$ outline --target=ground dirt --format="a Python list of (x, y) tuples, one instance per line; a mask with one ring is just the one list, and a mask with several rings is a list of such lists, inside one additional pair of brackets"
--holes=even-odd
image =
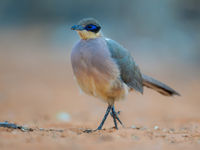
[[(113, 149), (136, 149), (141, 150), (145, 149), (152, 150), (173, 150), (200, 149), (200, 94), (198, 94), (200, 81), (196, 78), (191, 79), (182, 74), (183, 70), (176, 70), (176, 66), (167, 65), (155, 66), (152, 70), (151, 75), (154, 75), (161, 80), (175, 88), (181, 93), (182, 97), (165, 97), (149, 89), (145, 89), (144, 95), (134, 92), (130, 93), (126, 100), (116, 103), (116, 110), (121, 110), (120, 117), (126, 127), (119, 126), (119, 130), (113, 129), (113, 125), (112, 118), (109, 116), (102, 131), (98, 131), (93, 133), (84, 133), (83, 130), (88, 129), (95, 129), (100, 122), (105, 112), (107, 105), (101, 101), (92, 97), (80, 93), (73, 78), (69, 57), (69, 53), (58, 49), (56, 52), (51, 48), (40, 45), (34, 46), (28, 43), (22, 46), (13, 44), (11, 46), (8, 41), (1, 41), (0, 69), (0, 122), (7, 121), (35, 129), (29, 132), (25, 132), (15, 129), (0, 128), (0, 150), (19, 149), (21, 150), (26, 149), (32, 150), (41, 149), (59, 149), (64, 150), (69, 149), (73, 150), (86, 149), (96, 150)], [(62, 112), (69, 114), (70, 118), (65, 122), (57, 116)]]

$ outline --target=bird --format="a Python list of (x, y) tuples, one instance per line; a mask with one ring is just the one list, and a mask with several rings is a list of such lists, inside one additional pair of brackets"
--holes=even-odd
[(99, 126), (94, 130), (84, 130), (87, 132), (102, 130), (102, 128), (109, 114), (112, 116), (114, 124), (114, 128), (118, 130), (118, 122), (123, 126), (124, 126), (122, 122), (119, 118), (119, 113), (115, 111), (115, 102), (125, 99), (129, 92), (140, 92), (142, 95), (145, 87), (152, 89), (156, 91), (165, 96), (181, 95), (170, 87), (163, 83), (146, 75), (142, 74), (139, 67), (135, 62), (133, 57), (129, 51), (121, 45), (115, 41), (106, 37), (104, 37), (101, 31), (102, 26), (100, 24), (96, 19), (92, 18), (84, 18), (78, 22), (78, 24), (72, 26), (71, 29), (77, 31), (78, 35), (80, 36), (80, 40), (73, 46), (71, 53), (71, 62), (72, 66), (73, 74), (78, 85), (83, 92), (104, 101), (108, 105), (104, 116)]

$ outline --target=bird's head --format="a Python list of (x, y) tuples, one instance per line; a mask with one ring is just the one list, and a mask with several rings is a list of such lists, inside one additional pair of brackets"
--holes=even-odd
[(101, 36), (101, 35), (100, 31), (101, 27), (97, 20), (96, 20), (92, 18), (85, 18), (87, 19), (82, 19), (78, 24), (71, 27), (72, 30), (76, 30), (78, 33), (81, 39), (87, 40), (88, 39), (93, 39)]

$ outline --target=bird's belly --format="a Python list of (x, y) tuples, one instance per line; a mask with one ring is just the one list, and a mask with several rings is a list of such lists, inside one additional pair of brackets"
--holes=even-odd
[[(102, 74), (100, 73), (96, 74), (94, 70), (94, 72), (89, 74), (86, 72), (79, 73), (82, 75), (80, 76), (75, 74), (76, 79), (78, 84), (82, 90), (83, 91), (88, 94), (96, 97), (101, 99), (110, 104), (112, 104), (115, 102), (113, 101), (124, 99), (128, 92), (128, 88), (121, 80), (117, 79), (111, 79), (107, 78)], [(90, 69), (92, 69), (91, 67)]]
[(99, 98), (111, 104), (112, 103), (116, 100), (119, 100), (124, 98), (127, 92), (127, 87), (124, 82), (120, 80), (120, 71), (116, 62), (112, 59), (111, 55), (104, 38), (97, 38), (93, 40), (82, 40), (78, 43), (76, 45), (73, 49), (71, 55), (71, 59), (73, 71), (79, 86), (82, 90), (83, 91), (88, 94)]

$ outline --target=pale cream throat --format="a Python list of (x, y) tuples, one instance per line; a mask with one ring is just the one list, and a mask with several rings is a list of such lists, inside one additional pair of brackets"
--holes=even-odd
[(101, 33), (99, 32), (96, 33), (84, 30), (80, 31), (77, 31), (80, 37), (80, 38), (85, 40), (88, 39), (92, 39), (97, 38), (101, 36)]

